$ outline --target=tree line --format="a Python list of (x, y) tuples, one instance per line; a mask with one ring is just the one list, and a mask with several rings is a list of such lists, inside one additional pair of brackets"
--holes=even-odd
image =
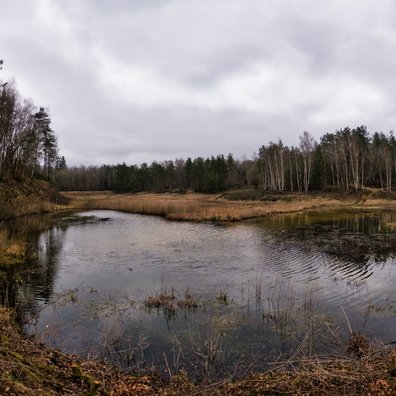
[[(396, 178), (396, 139), (392, 131), (387, 133), (377, 132), (370, 134), (364, 125), (353, 128), (348, 127), (323, 135), (318, 142), (307, 132), (303, 132), (297, 145), (289, 147), (284, 145), (281, 139), (258, 148), (258, 153), (251, 158), (234, 159), (233, 154), (204, 157), (170, 160), (159, 163), (155, 161), (150, 164), (134, 165), (120, 164), (114, 165), (67, 167), (64, 157), (59, 157), (57, 137), (51, 127), (51, 119), (45, 107), (37, 108), (32, 101), (21, 96), (13, 80), (4, 82), (0, 79), (0, 179), (6, 175), (50, 179), (61, 190), (110, 190), (118, 193), (148, 191), (189, 190), (205, 193), (215, 193), (227, 190), (247, 187), (262, 190), (307, 192), (311, 190), (321, 190), (329, 187), (357, 191), (366, 187), (378, 187), (389, 192), (393, 190)], [(0, 71), (4, 63), (0, 59)]]
[[(51, 119), (47, 111), (44, 107), (37, 108), (31, 99), (23, 98), (18, 91), (14, 80), (5, 82), (0, 80), (0, 178), (9, 175), (13, 177), (23, 176), (30, 178), (43, 178), (48, 180), (53, 178), (55, 169), (62, 167), (65, 163), (65, 159), (58, 156), (58, 148), (57, 137), (51, 127)], [(4, 63), (0, 60), (0, 71)]]
[(370, 134), (365, 126), (353, 128), (346, 127), (333, 133), (326, 133), (317, 142), (310, 133), (305, 132), (300, 136), (298, 145), (289, 147), (284, 145), (281, 139), (260, 147), (257, 154), (250, 158), (235, 159), (232, 154), (215, 156), (170, 160), (159, 163), (155, 161), (150, 164), (144, 163), (140, 166), (124, 164), (95, 166), (64, 167), (56, 172), (54, 180), (60, 190), (110, 190), (117, 193), (149, 191), (180, 190), (191, 190), (204, 193), (215, 193), (238, 188), (253, 188), (261, 190), (307, 192), (311, 190), (322, 190), (328, 188), (334, 188), (357, 191), (369, 186), (391, 191), (396, 179), (396, 140), (392, 130), (388, 133), (378, 132)]

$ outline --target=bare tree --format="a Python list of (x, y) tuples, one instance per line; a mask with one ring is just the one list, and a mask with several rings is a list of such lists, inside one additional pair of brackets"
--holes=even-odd
[[(41, 108), (39, 113), (35, 114), (36, 108), (31, 100), (22, 98), (16, 88), (15, 82), (11, 81), (6, 84), (2, 84), (2, 88), (0, 92), (0, 175), (19, 173), (29, 177), (34, 177), (41, 164), (44, 177), (48, 178), (49, 173), (58, 157), (57, 139), (54, 133), (49, 127), (50, 121), (48, 114)], [(41, 119), (38, 114), (42, 115)]]
[(300, 149), (302, 157), (303, 165), (303, 187), (305, 192), (308, 192), (310, 182), (311, 178), (312, 164), (313, 157), (316, 147), (316, 142), (314, 138), (305, 130), (303, 134), (300, 138)]
[(285, 169), (287, 161), (286, 160), (286, 155), (289, 149), (282, 144), (281, 138), (277, 143), (270, 142), (268, 147), (262, 146), (259, 150), (259, 154), (262, 177), (265, 182), (264, 188), (268, 188), (274, 190), (283, 191), (285, 188)]
[(393, 160), (393, 156), (392, 143), (394, 140), (393, 131), (389, 131), (389, 137), (384, 134), (383, 132), (379, 133), (378, 132), (374, 133), (372, 140), (371, 157), (372, 171), (374, 178), (374, 183), (379, 182), (380, 187), (387, 191), (391, 191), (392, 186)]

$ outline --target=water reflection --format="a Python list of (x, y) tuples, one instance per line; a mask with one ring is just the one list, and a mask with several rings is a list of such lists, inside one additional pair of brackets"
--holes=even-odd
[(18, 244), (28, 244), (27, 255), (25, 262), (15, 265), (0, 265), (1, 276), (1, 304), (15, 308), (20, 322), (27, 322), (38, 314), (41, 308), (41, 302), (48, 303), (53, 294), (54, 281), (59, 265), (58, 254), (62, 246), (64, 229), (56, 226), (57, 216), (47, 214), (38, 216), (29, 216), (1, 223), (1, 231), (7, 235), (8, 239)]
[(396, 253), (396, 247), (395, 226), (396, 216), (394, 212), (371, 212), (336, 210), (324, 210), (286, 216), (279, 216), (277, 229), (272, 228), (272, 220), (269, 220), (268, 229), (276, 232), (279, 238), (291, 240), (302, 249), (315, 250), (342, 258), (353, 263), (365, 264), (371, 260), (382, 261)]
[[(199, 378), (215, 377), (237, 372), (242, 375), (277, 358), (315, 354), (343, 353), (350, 325), (357, 332), (365, 332), (369, 337), (387, 342), (396, 341), (394, 281), (396, 272), (394, 255), (395, 237), (393, 226), (396, 222), (394, 213), (313, 212), (283, 216), (271, 216), (259, 221), (223, 225), (170, 222), (160, 218), (105, 211), (79, 213), (80, 220), (70, 217), (65, 221), (47, 217), (46, 231), (41, 227), (31, 234), (31, 243), (37, 255), (29, 264), (12, 269), (5, 279), (15, 303), (19, 308), (28, 330), (49, 345), (92, 358), (107, 359), (129, 370), (152, 367), (176, 371), (183, 367)], [(187, 304), (188, 297), (196, 303)]]

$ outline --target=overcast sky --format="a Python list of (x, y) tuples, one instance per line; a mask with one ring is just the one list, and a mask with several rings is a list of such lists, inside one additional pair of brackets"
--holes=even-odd
[(263, 145), (281, 138), (285, 145), (299, 145), (299, 135), (308, 130), (317, 140), (324, 134), (348, 126), (366, 125), (370, 132), (380, 131), (387, 132), (396, 128), (396, 0), (69, 0), (0, 0), (0, 57), (4, 62), (0, 77), (4, 81), (14, 77), (21, 96), (33, 99), (35, 105), (49, 108), (52, 126), (59, 139), (60, 151), (69, 166), (148, 162), (233, 154), (235, 158), (250, 157)]

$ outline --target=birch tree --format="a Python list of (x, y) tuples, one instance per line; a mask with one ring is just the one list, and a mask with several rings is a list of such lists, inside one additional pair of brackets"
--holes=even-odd
[(303, 134), (300, 138), (300, 151), (302, 156), (303, 168), (303, 187), (306, 194), (308, 191), (311, 178), (312, 166), (313, 157), (316, 147), (316, 143), (314, 138), (305, 130)]

